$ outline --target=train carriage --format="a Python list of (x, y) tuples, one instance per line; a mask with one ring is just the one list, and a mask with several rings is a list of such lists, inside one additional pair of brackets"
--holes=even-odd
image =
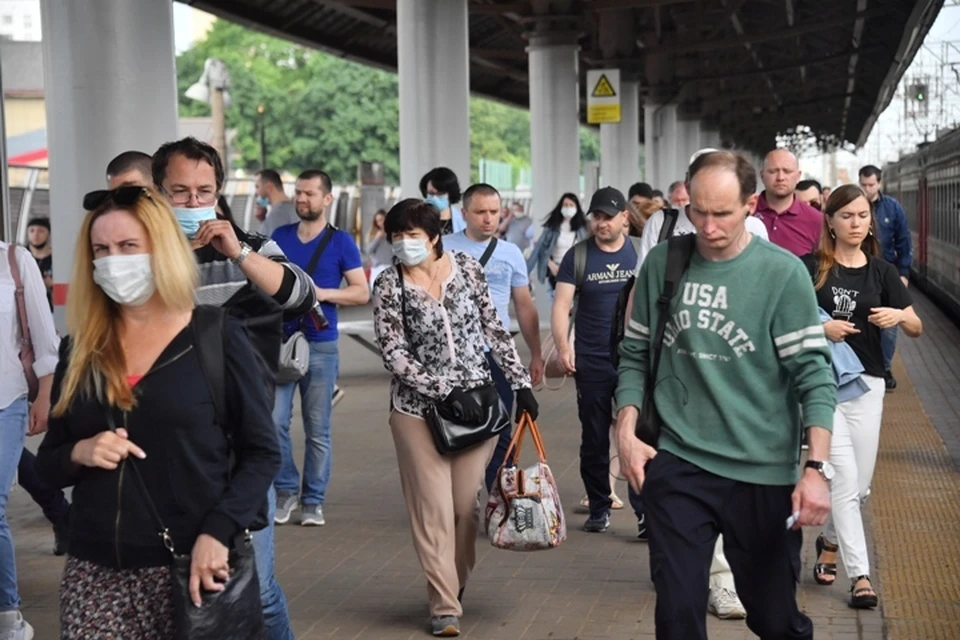
[(886, 166), (883, 173), (884, 192), (897, 198), (903, 205), (911, 231), (913, 250), (913, 278), (919, 287), (948, 309), (952, 317), (960, 317), (960, 129), (957, 129), (920, 148), (914, 153)]

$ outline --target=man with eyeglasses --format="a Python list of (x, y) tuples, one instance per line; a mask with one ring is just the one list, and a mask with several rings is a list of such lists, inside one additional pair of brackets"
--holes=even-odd
[[(197, 295), (199, 304), (224, 306), (234, 314), (248, 321), (248, 332), (262, 361), (260, 365), (270, 385), (271, 403), (275, 390), (274, 378), (279, 359), (283, 319), (291, 320), (311, 310), (317, 302), (312, 280), (304, 271), (289, 261), (275, 242), (263, 236), (247, 233), (227, 220), (218, 218), (214, 208), (224, 183), (224, 170), (220, 157), (213, 147), (191, 137), (162, 145), (153, 156), (152, 173), (154, 182), (171, 203), (180, 226), (191, 242), (200, 270), (200, 285)], [(274, 492), (271, 486), (268, 496), (267, 526), (253, 535), (264, 615), (270, 640), (293, 640), (286, 600), (274, 576)]]

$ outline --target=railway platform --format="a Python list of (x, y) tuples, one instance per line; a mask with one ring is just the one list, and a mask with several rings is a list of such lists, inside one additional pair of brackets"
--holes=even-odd
[[(816, 531), (806, 530), (799, 603), (815, 622), (817, 640), (952, 640), (960, 638), (960, 353), (960, 330), (921, 294), (913, 292), (926, 331), (918, 340), (901, 339), (895, 368), (899, 389), (887, 395), (879, 463), (867, 510), (867, 529), (881, 609), (859, 613), (846, 607), (848, 581), (842, 570), (834, 587), (820, 587), (812, 580)], [(377, 639), (426, 638), (426, 589), (411, 542), (387, 420), (388, 376), (377, 357), (353, 341), (341, 340), (341, 384), (347, 395), (334, 411), (334, 467), (325, 510), (328, 523), (325, 527), (277, 527), (277, 574), (288, 600), (297, 639)], [(650, 581), (647, 545), (636, 540), (636, 521), (628, 509), (614, 513), (611, 529), (604, 534), (585, 534), (579, 528), (586, 516), (575, 508), (583, 493), (578, 470), (579, 431), (573, 383), (568, 381), (560, 391), (541, 391), (542, 425), (550, 465), (559, 483), (569, 523), (569, 540), (557, 550), (526, 555), (493, 549), (483, 537), (478, 542), (478, 564), (465, 595), (464, 638), (510, 640), (654, 639), (654, 589)], [(53, 540), (50, 527), (23, 491), (14, 491), (8, 511), (15, 539), (24, 616), (35, 626), (38, 640), (57, 638), (57, 591), (63, 560), (51, 555)], [(743, 621), (722, 621), (707, 615), (709, 633), (712, 640), (739, 640), (753, 637)], [(362, 319), (368, 309), (345, 312), (345, 320)], [(295, 432), (296, 458), (302, 459), (302, 436)], [(619, 482), (617, 492), (625, 498), (626, 486)]]

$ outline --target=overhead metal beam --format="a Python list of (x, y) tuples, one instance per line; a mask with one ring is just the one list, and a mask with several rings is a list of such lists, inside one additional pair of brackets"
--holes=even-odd
[[(644, 55), (662, 54), (713, 53), (724, 50), (741, 48), (746, 46), (817, 33), (825, 29), (844, 26), (854, 23), (859, 15), (862, 18), (880, 17), (897, 11), (892, 8), (885, 8), (865, 11), (858, 15), (845, 18), (798, 25), (792, 28), (767, 30), (762, 33), (750, 34), (736, 38), (710, 39), (723, 28), (716, 29), (705, 38), (696, 42), (677, 42), (660, 45), (644, 46)], [(643, 57), (618, 58), (619, 63), (638, 63), (644, 61)]]
[[(813, 66), (830, 62), (841, 59), (849, 59), (851, 51), (847, 50), (842, 52), (777, 66), (773, 66), (762, 69), (755, 69), (727, 72), (704, 76), (677, 78), (685, 83), (707, 82), (747, 77), (792, 70), (804, 65)], [(860, 50), (860, 54), (868, 54), (883, 50), (882, 46), (879, 45)]]

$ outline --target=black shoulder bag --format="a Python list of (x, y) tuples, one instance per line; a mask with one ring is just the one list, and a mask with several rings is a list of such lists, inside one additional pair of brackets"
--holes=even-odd
[[(198, 608), (193, 603), (189, 591), (191, 555), (177, 554), (169, 529), (164, 524), (138, 469), (136, 461), (131, 456), (120, 468), (121, 475), (125, 467), (129, 466), (142, 500), (147, 506), (163, 544), (172, 556), (171, 568), (174, 597), (174, 610), (177, 640), (219, 640), (223, 638), (234, 640), (264, 640), (266, 636), (254, 551), (249, 531), (242, 532), (235, 537), (228, 558), (230, 578), (224, 584), (224, 590), (217, 592), (207, 592), (201, 587), (202, 606)], [(107, 409), (108, 429), (117, 431), (112, 409)]]
[(650, 343), (650, 367), (645, 383), (643, 402), (635, 431), (637, 438), (651, 446), (656, 447), (662, 427), (662, 421), (656, 409), (653, 397), (662, 351), (666, 324), (668, 320), (670, 303), (677, 293), (679, 284), (686, 270), (695, 247), (696, 237), (694, 233), (669, 239), (663, 290), (657, 301), (658, 321)]
[[(441, 401), (428, 402), (423, 416), (433, 437), (437, 450), (442, 454), (458, 452), (497, 436), (503, 431), (511, 428), (511, 421), (508, 413), (499, 396), (494, 382), (490, 381), (480, 386), (466, 391), (484, 410), (484, 417), (481, 422), (474, 424), (464, 423), (456, 410)], [(407, 320), (407, 305), (402, 266), (398, 264), (396, 268), (399, 280), (403, 329), (412, 354), (414, 353)]]

